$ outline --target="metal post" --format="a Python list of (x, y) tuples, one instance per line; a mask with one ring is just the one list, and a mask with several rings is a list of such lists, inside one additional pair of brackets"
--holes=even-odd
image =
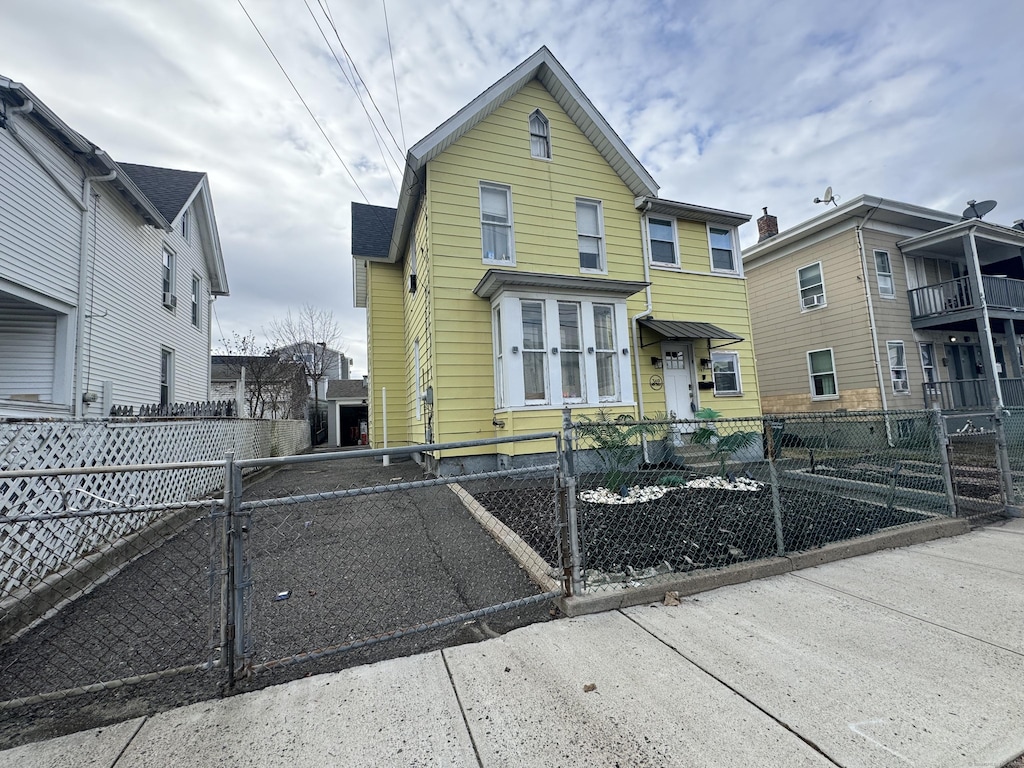
[(996, 462), (1000, 477), (1001, 494), (1003, 498), (1004, 510), (1014, 516), (1020, 516), (1020, 512), (1016, 510), (1016, 497), (1011, 467), (1009, 459), (1007, 442), (1003, 420), (1004, 409), (996, 406), (993, 415), (996, 443)]
[(245, 555), (245, 535), (248, 530), (248, 521), (249, 513), (241, 511), (242, 493), (242, 468), (232, 464), (232, 503), (229, 521), (231, 533), (232, 552), (233, 614), (235, 666), (239, 668), (246, 666), (247, 662), (246, 623), (245, 619), (246, 601), (246, 593), (250, 585), (247, 577)]
[(574, 447), (574, 433), (571, 417), (571, 410), (567, 408), (563, 410), (562, 439), (559, 466), (561, 491), (559, 504), (560, 556), (564, 577), (564, 589), (567, 596), (579, 595), (583, 588), (580, 570), (580, 559), (576, 497), (576, 481), (573, 451)]
[(777, 556), (782, 557), (785, 553), (785, 546), (782, 517), (782, 509), (777, 469), (775, 461), (774, 437), (770, 420), (764, 420), (763, 424), (767, 437), (767, 448), (775, 529)]
[(229, 688), (234, 688), (234, 643), (235, 631), (232, 604), (234, 593), (234, 571), (232, 563), (233, 556), (230, 535), (232, 510), (237, 504), (234, 498), (233, 478), (234, 470), (234, 452), (227, 452), (225, 456), (225, 471), (223, 497), (224, 504), (222, 521), (219, 528), (221, 559), (221, 581), (220, 648), (220, 662), (227, 672), (227, 683)]
[(934, 422), (933, 426), (947, 502), (947, 512), (952, 517), (957, 517), (957, 507), (955, 491), (953, 481), (949, 454), (950, 448), (950, 441), (945, 426), (945, 422), (938, 403), (934, 403), (931, 413)]

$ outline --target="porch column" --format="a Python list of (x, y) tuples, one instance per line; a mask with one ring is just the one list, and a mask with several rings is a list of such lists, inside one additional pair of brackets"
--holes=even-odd
[(1001, 407), (1003, 403), (1001, 388), (997, 372), (995, 354), (986, 299), (975, 238), (975, 229), (973, 226), (963, 238), (967, 264), (977, 303), (980, 313), (975, 319), (979, 337), (982, 341), (982, 357), (990, 402)]
[(1022, 378), (1022, 371), (1020, 363), (1020, 356), (1018, 352), (1018, 344), (1020, 340), (1016, 334), (1013, 320), (1006, 318), (1003, 322), (1003, 334), (1007, 342), (1008, 349), (1004, 350), (1004, 365), (1008, 365), (1008, 375), (1013, 378)]

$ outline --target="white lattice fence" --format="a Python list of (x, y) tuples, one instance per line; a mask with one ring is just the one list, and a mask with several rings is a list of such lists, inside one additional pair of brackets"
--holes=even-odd
[[(229, 450), (234, 452), (237, 459), (296, 454), (310, 445), (307, 422), (220, 419), (146, 423), (130, 422), (0, 422), (0, 471), (221, 461)], [(99, 471), (80, 475), (0, 478), (0, 516), (47, 515), (86, 510), (166, 504), (201, 499), (222, 487), (224, 471), (221, 467), (194, 467), (168, 470), (151, 469), (119, 473)], [(107, 545), (149, 526), (161, 513), (155, 510), (126, 513), (21, 522), (0, 522), (0, 598), (29, 587)]]

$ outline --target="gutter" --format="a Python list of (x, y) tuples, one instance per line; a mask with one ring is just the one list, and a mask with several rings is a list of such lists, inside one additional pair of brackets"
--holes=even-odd
[[(646, 214), (652, 207), (649, 199), (644, 205), (641, 220), (642, 258), (643, 258), (646, 301), (646, 308), (631, 318), (631, 326), (638, 412), (641, 421), (645, 418), (644, 403), (642, 392), (640, 365), (639, 319), (651, 315), (653, 306), (648, 253), (647, 223)], [(643, 457), (644, 463), (650, 463), (647, 436), (642, 433), (641, 438)]]
[(84, 417), (85, 406), (84, 402), (85, 384), (83, 380), (84, 366), (84, 344), (85, 322), (86, 284), (88, 273), (88, 237), (89, 229), (88, 220), (90, 209), (91, 182), (112, 181), (118, 176), (116, 170), (101, 176), (88, 176), (84, 177), (81, 205), (81, 215), (76, 331), (74, 355), (74, 379), (72, 415), (79, 418)]
[[(866, 257), (866, 252), (862, 230), (885, 200), (879, 199), (878, 203), (868, 212), (855, 228), (860, 256), (865, 295), (872, 341), (872, 349), (882, 408), (883, 412), (888, 410), (885, 381), (880, 358), (878, 337), (875, 320)], [(890, 448), (894, 446), (889, 420), (885, 418), (887, 443)]]

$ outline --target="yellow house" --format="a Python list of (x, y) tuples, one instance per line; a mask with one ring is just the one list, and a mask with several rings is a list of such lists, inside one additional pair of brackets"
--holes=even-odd
[[(750, 219), (749, 215), (661, 199), (655, 182), (546, 47), (542, 48), (409, 150), (397, 209), (352, 203), (355, 304), (367, 308), (371, 446), (398, 446), (497, 438), (559, 429), (566, 407), (577, 417), (605, 413), (639, 418), (672, 415), (686, 419), (705, 406), (729, 417), (760, 415), (746, 288), (736, 228)], [(430, 452), (425, 458), (430, 470), (442, 473), (525, 463), (537, 444), (513, 443)]]

